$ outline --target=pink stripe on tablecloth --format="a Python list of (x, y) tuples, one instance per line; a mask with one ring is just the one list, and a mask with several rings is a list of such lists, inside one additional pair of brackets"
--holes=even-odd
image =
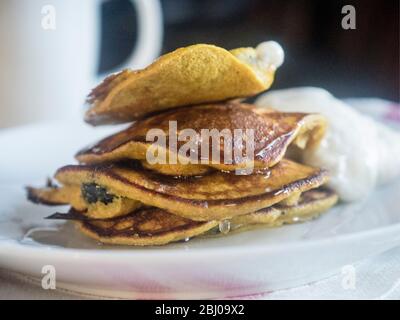
[(387, 106), (387, 110), (383, 118), (389, 121), (399, 122), (400, 124), (400, 104), (392, 103)]

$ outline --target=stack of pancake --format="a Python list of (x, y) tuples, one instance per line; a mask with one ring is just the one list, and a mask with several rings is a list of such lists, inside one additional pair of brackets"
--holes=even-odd
[[(315, 114), (277, 112), (271, 109), (259, 109), (238, 99), (253, 96), (269, 88), (272, 83), (276, 67), (261, 59), (257, 50), (252, 48), (242, 48), (229, 51), (212, 45), (193, 45), (165, 55), (143, 70), (135, 71), (126, 70), (105, 79), (89, 96), (88, 101), (90, 105), (85, 120), (94, 125), (136, 121), (130, 127), (78, 152), (76, 156), (79, 164), (62, 167), (54, 174), (58, 184), (50, 181), (45, 188), (28, 188), (28, 197), (32, 202), (50, 205), (71, 205), (69, 212), (55, 214), (48, 218), (74, 220), (82, 232), (103, 243), (126, 245), (159, 245), (207, 234), (225, 234), (232, 230), (243, 230), (256, 225), (275, 226), (310, 219), (329, 209), (337, 202), (336, 193), (322, 186), (327, 182), (328, 174), (325, 170), (306, 166), (294, 161), (305, 148), (317, 148), (326, 130), (326, 122), (322, 116)], [(211, 161), (213, 142), (198, 138), (195, 145), (207, 154), (192, 152), (193, 147), (181, 152), (187, 141), (178, 139), (176, 149), (171, 148), (170, 122), (175, 122), (177, 135), (190, 128), (197, 133), (204, 129), (221, 131), (253, 130), (253, 157), (233, 157), (227, 162), (227, 143), (221, 137), (218, 152), (221, 161)], [(164, 154), (166, 162), (160, 163), (149, 161), (149, 151), (154, 151), (154, 141), (148, 141), (148, 134), (153, 128), (166, 135), (166, 145), (157, 145), (156, 156)], [(241, 149), (246, 151), (244, 141)]]

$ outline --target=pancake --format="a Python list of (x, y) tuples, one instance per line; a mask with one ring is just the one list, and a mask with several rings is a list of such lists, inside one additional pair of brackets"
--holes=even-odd
[[(75, 220), (80, 231), (92, 238), (106, 244), (145, 246), (152, 245), (161, 245), (202, 235), (216, 234), (221, 235), (226, 234), (229, 230), (224, 230), (223, 226), (226, 222), (211, 221), (205, 222), (193, 221), (170, 213), (162, 209), (151, 207), (142, 207), (125, 216), (104, 220), (89, 220), (82, 213), (72, 210), (67, 214), (56, 214), (49, 217), (49, 219), (58, 219)], [(278, 204), (272, 207), (263, 209), (253, 213), (233, 218), (228, 224), (233, 231), (250, 229), (262, 225), (272, 227), (276, 227), (286, 223), (292, 223), (313, 218), (332, 207), (337, 201), (336, 193), (323, 188), (305, 192), (301, 197), (298, 203), (291, 206), (285, 206)]]
[(253, 213), (234, 217), (231, 221), (231, 225), (232, 229), (240, 228), (252, 225), (257, 225), (280, 226), (284, 224), (302, 222), (318, 217), (321, 213), (325, 212), (336, 204), (338, 200), (338, 196), (335, 192), (327, 188), (322, 187), (302, 193), (297, 202), (290, 205), (285, 204), (281, 202), (271, 207), (261, 209)]
[[(316, 148), (325, 133), (326, 127), (326, 120), (318, 114), (292, 113), (283, 113), (272, 110), (258, 109), (254, 106), (236, 101), (231, 102), (174, 109), (145, 119), (118, 133), (108, 137), (93, 145), (80, 151), (76, 156), (79, 162), (85, 164), (93, 164), (117, 161), (123, 159), (138, 159), (143, 161), (145, 167), (168, 175), (201, 175), (212, 169), (231, 171), (248, 167), (263, 168), (271, 167), (282, 159), (290, 145), (298, 149)], [(240, 129), (244, 134), (248, 129), (253, 130), (254, 144), (252, 151), (246, 142), (247, 135), (234, 147), (240, 147), (243, 151), (242, 155), (254, 153), (254, 164), (250, 158), (235, 156), (229, 141), (222, 138), (214, 141), (220, 145), (215, 145), (210, 137), (202, 138), (201, 132), (205, 130), (216, 130), (223, 135), (224, 129), (234, 135), (235, 130)], [(190, 154), (177, 152), (189, 141), (177, 141), (177, 147), (174, 152), (170, 146), (168, 136), (171, 121), (177, 121), (176, 133), (182, 133), (184, 129), (192, 129), (201, 136), (195, 141), (196, 148), (190, 147), (197, 152)], [(166, 137), (166, 146), (157, 148), (158, 154), (165, 154), (163, 164), (150, 164), (146, 159), (146, 155), (154, 146), (154, 142), (145, 141), (148, 131), (155, 128), (159, 129)], [(214, 149), (220, 158), (214, 161), (212, 155)], [(176, 159), (175, 163), (170, 159)]]
[[(36, 188), (28, 187), (27, 189), (28, 199), (35, 203), (53, 206), (64, 205), (70, 204), (75, 210), (83, 212), (88, 218), (99, 219), (106, 219), (121, 216), (131, 212), (142, 205), (139, 201), (107, 194), (104, 188), (101, 188), (94, 184), (86, 184), (82, 185), (68, 185), (60, 187), (52, 185), (42, 188)], [(93, 194), (94, 190), (98, 196), (83, 196), (91, 193)]]
[(181, 163), (173, 164), (150, 164), (144, 160), (142, 160), (141, 163), (143, 167), (150, 170), (155, 171), (160, 174), (178, 177), (179, 176), (200, 176), (209, 173), (214, 170), (212, 167), (204, 165), (196, 164), (179, 164)]
[(213, 228), (218, 225), (218, 221), (208, 221), (204, 222), (194, 221), (178, 216), (169, 213), (162, 209), (151, 207), (144, 207), (134, 211), (131, 214), (112, 219), (104, 220), (85, 220), (77, 221), (78, 229), (88, 236), (106, 244), (131, 245), (140, 246), (157, 245), (161, 245), (197, 236)]
[[(206, 175), (190, 177), (173, 177), (161, 175), (145, 169), (133, 162), (104, 165), (73, 165), (64, 167), (58, 170), (55, 177), (63, 186), (84, 186), (88, 184), (93, 184), (98, 186), (108, 198), (137, 200), (145, 205), (161, 208), (180, 216), (197, 221), (223, 220), (271, 206), (298, 193), (319, 187), (328, 180), (328, 175), (325, 170), (309, 167), (284, 159), (269, 170), (261, 170), (251, 175), (242, 176), (224, 172), (212, 172)], [(31, 198), (39, 194), (41, 189), (34, 189), (30, 188)]]
[(139, 119), (147, 114), (180, 106), (200, 104), (256, 95), (269, 88), (273, 81), (276, 67), (263, 63), (259, 53), (254, 48), (241, 48), (230, 51), (211, 45), (199, 44), (176, 50), (161, 57), (145, 69), (136, 71), (126, 70), (110, 76), (101, 84), (92, 91), (87, 100), (90, 106), (84, 120), (94, 125), (112, 123), (128, 122)]

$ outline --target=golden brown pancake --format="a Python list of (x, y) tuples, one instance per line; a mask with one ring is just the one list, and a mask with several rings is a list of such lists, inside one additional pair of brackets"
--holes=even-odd
[(86, 235), (103, 243), (123, 245), (135, 245), (139, 246), (152, 245), (161, 245), (197, 236), (205, 232), (218, 225), (218, 221), (208, 221), (204, 222), (194, 221), (178, 216), (169, 213), (162, 209), (145, 207), (137, 210), (132, 214), (110, 220), (97, 220), (78, 221), (78, 227)]
[[(167, 138), (166, 148), (159, 148), (158, 152), (165, 154), (166, 164), (149, 164), (147, 160), (144, 166), (150, 169), (169, 175), (200, 175), (206, 173), (211, 168), (220, 170), (231, 171), (251, 165), (251, 160), (244, 157), (235, 157), (229, 144), (225, 145), (224, 139), (216, 140), (219, 154), (219, 162), (213, 163), (212, 155), (213, 139), (198, 140), (197, 154), (178, 155), (176, 151), (172, 152), (178, 161), (177, 165), (169, 162), (172, 157), (168, 151), (169, 145), (168, 134), (170, 126), (170, 121), (176, 121), (178, 133), (185, 129), (192, 129), (199, 134), (204, 130), (216, 130), (220, 133), (227, 129), (231, 133), (240, 128), (244, 134), (248, 128), (254, 131), (254, 168), (265, 168), (273, 166), (283, 158), (289, 145), (292, 145), (300, 149), (317, 147), (325, 132), (326, 122), (322, 116), (314, 114), (294, 113), (283, 113), (265, 109), (258, 109), (252, 105), (231, 101), (233, 102), (174, 109), (145, 119), (118, 133), (104, 139), (94, 145), (79, 152), (76, 157), (80, 163), (92, 164), (117, 161), (123, 159), (138, 159), (145, 162), (147, 151), (151, 150), (152, 142), (146, 142), (146, 135), (150, 129), (156, 128), (161, 130)], [(177, 141), (177, 151), (181, 148), (187, 141)], [(240, 145), (244, 151), (248, 150), (244, 138)], [(187, 163), (190, 155), (190, 159), (198, 163)], [(225, 151), (225, 146), (231, 151), (230, 155)]]
[[(73, 165), (64, 167), (58, 170), (55, 177), (63, 186), (85, 186), (89, 185), (100, 186), (100, 200), (109, 199), (125, 199), (136, 200), (146, 205), (161, 208), (175, 214), (189, 219), (198, 221), (221, 220), (256, 211), (263, 208), (271, 206), (295, 194), (319, 187), (327, 181), (328, 175), (325, 170), (309, 167), (284, 159), (272, 168), (268, 170), (262, 170), (250, 175), (242, 176), (224, 172), (212, 172), (203, 176), (185, 177), (173, 177), (161, 175), (143, 168), (131, 162), (127, 163), (93, 166), (95, 165)], [(40, 189), (31, 189), (32, 198), (39, 194)], [(89, 198), (93, 197), (89, 193)]]
[(253, 96), (269, 88), (273, 81), (275, 70), (257, 65), (257, 54), (254, 48), (241, 48), (230, 51), (211, 45), (199, 44), (176, 50), (161, 57), (145, 69), (136, 71), (126, 70), (106, 78), (103, 83), (94, 89), (87, 99), (91, 107), (87, 112), (85, 118), (87, 122), (95, 125), (109, 123), (129, 122), (141, 118), (147, 114), (175, 107), (227, 100), (232, 98)]
[(97, 199), (89, 199), (89, 201), (82, 196), (87, 188), (98, 189), (99, 186), (92, 184), (87, 184), (83, 187), (82, 185), (68, 185), (61, 187), (51, 185), (44, 188), (35, 188), (27, 187), (28, 199), (33, 202), (53, 206), (70, 204), (76, 211), (83, 212), (88, 218), (97, 219), (104, 219), (118, 217), (129, 213), (142, 205), (139, 201), (117, 196), (107, 197), (101, 200)]
[(326, 211), (337, 203), (338, 199), (337, 194), (333, 191), (323, 187), (318, 188), (302, 193), (298, 200), (298, 202), (288, 205), (281, 202), (269, 208), (264, 208), (253, 213), (234, 217), (231, 221), (231, 225), (233, 229), (252, 225), (257, 225), (261, 224), (275, 227), (276, 226), (280, 226), (286, 223), (293, 223), (306, 221), (315, 218), (320, 214)]
[[(133, 245), (141, 246), (150, 245), (161, 245), (176, 241), (187, 239), (204, 234), (217, 234), (226, 233), (223, 229), (218, 221), (203, 222), (190, 220), (170, 213), (162, 209), (151, 207), (142, 207), (122, 217), (104, 220), (89, 220), (82, 213), (72, 210), (67, 214), (55, 214), (49, 219), (65, 219), (76, 220), (80, 231), (88, 236), (106, 244)], [(288, 206), (277, 204), (272, 207), (263, 209), (256, 212), (234, 218), (230, 221), (220, 222), (224, 224), (228, 223), (232, 231), (245, 230), (257, 225), (276, 227), (286, 223), (292, 223), (307, 220), (313, 218), (332, 207), (337, 201), (337, 194), (327, 189), (321, 188), (305, 192), (300, 198), (298, 203)]]
[(150, 164), (146, 161), (142, 159), (141, 163), (144, 168), (151, 170), (164, 175), (175, 176), (175, 177), (182, 176), (199, 176), (210, 173), (210, 172), (216, 170), (211, 167), (206, 165), (196, 164), (179, 164), (181, 163), (175, 164)]

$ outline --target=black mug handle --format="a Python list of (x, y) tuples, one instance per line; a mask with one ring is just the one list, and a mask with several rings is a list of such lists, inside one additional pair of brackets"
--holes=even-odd
[[(107, 1), (102, 3), (101, 12), (101, 18), (99, 34), (101, 44), (98, 46), (101, 50), (98, 69), (98, 79), (94, 82), (98, 82), (108, 74), (127, 68), (139, 69), (148, 65), (160, 54), (162, 45), (163, 33), (163, 24), (161, 4), (159, 0), (125, 0), (123, 1)], [(124, 18), (123, 20), (111, 21), (114, 19), (120, 19), (119, 10)], [(127, 30), (127, 26), (132, 30)], [(115, 41), (120, 43), (115, 45)], [(121, 43), (125, 41), (130, 43)], [(130, 21), (127, 23), (128, 18)]]

